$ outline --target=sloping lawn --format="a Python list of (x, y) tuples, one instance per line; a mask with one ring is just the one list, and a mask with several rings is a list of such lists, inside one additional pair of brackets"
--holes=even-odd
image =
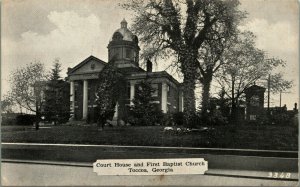
[(107, 127), (102, 131), (98, 131), (97, 127), (93, 126), (53, 126), (50, 128), (42, 128), (38, 131), (28, 128), (21, 128), (11, 127), (12, 129), (8, 127), (2, 127), (2, 142), (20, 142), (43, 143), (59, 143), (82, 144), (124, 145), (149, 146), (204, 147), (230, 148), (249, 149), (287, 150), (298, 150), (298, 128), (294, 126), (262, 126), (252, 125), (234, 126), (231, 125), (227, 126), (218, 126), (208, 132), (192, 132), (184, 134), (169, 133), (163, 132), (164, 127), (160, 126), (134, 127)]

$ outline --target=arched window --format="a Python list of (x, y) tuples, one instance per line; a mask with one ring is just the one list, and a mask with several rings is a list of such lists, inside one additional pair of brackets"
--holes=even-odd
[(123, 38), (122, 34), (118, 32), (115, 32), (112, 38), (114, 40), (118, 40), (116, 41), (121, 40), (123, 39)]

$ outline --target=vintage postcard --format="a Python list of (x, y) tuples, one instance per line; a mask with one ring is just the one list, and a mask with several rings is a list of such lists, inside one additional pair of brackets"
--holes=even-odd
[(6, 186), (294, 186), (298, 185), (299, 89), (299, 5), (297, 0), (14, 0), (3, 0), (1, 4), (1, 185)]

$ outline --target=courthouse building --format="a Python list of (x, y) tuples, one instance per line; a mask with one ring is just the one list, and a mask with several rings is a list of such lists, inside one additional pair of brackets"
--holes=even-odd
[[(116, 106), (116, 111), (114, 115), (114, 120), (118, 120), (124, 118), (124, 111), (119, 109), (125, 107), (120, 105), (120, 103), (128, 106), (133, 105), (132, 100), (133, 100), (139, 83), (147, 78), (148, 81), (150, 81), (152, 86), (155, 90), (153, 94), (153, 102), (157, 103), (163, 113), (169, 113), (178, 112), (183, 110), (183, 102), (182, 91), (180, 86), (181, 84), (169, 74), (166, 71), (152, 72), (152, 64), (149, 60), (147, 64), (147, 70), (142, 69), (139, 65), (139, 53), (140, 49), (138, 43), (138, 39), (127, 27), (127, 23), (124, 19), (121, 23), (121, 27), (114, 32), (110, 41), (107, 47), (108, 49), (108, 59), (109, 63), (113, 56), (114, 58), (116, 67), (125, 75), (127, 91), (124, 94), (125, 101), (119, 102)], [(95, 101), (96, 97), (95, 93), (97, 88), (99, 74), (103, 68), (107, 63), (93, 56), (90, 56), (74, 67), (68, 69), (68, 79), (70, 83), (70, 92), (71, 110), (72, 118), (75, 120), (84, 120), (89, 119), (89, 121), (95, 121), (97, 118), (97, 107)]]

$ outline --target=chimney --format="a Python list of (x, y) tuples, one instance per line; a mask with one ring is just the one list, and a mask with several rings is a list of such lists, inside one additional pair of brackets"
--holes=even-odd
[(147, 67), (147, 72), (152, 72), (152, 62), (149, 60), (147, 60), (146, 65), (147, 66), (146, 69)]

